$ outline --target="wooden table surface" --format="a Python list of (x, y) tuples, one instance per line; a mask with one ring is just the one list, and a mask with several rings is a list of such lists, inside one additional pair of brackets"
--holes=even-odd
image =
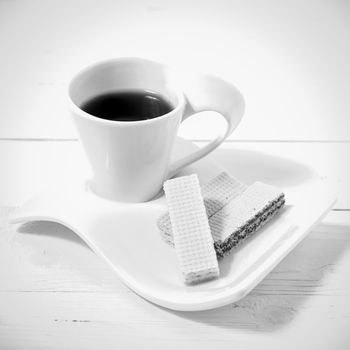
[[(350, 349), (350, 117), (349, 93), (350, 89), (350, 5), (344, 1), (257, 1), (178, 1), (142, 0), (116, 1), (0, 0), (0, 157), (2, 165), (0, 175), (0, 349), (213, 349)], [(246, 297), (238, 302), (215, 310), (187, 313), (170, 311), (156, 306), (140, 298), (121, 283), (110, 268), (93, 253), (73, 232), (58, 224), (38, 222), (17, 226), (9, 225), (7, 220), (12, 211), (43, 186), (64, 176), (69, 168), (83, 157), (76, 134), (66, 109), (64, 95), (70, 76), (81, 67), (99, 59), (120, 56), (141, 56), (214, 73), (236, 84), (246, 99), (247, 109), (242, 123), (230, 138), (212, 156), (237, 177), (248, 183), (258, 179), (277, 185), (291, 192), (300, 191), (313, 180), (320, 179), (339, 196), (335, 207), (315, 229)], [(216, 114), (208, 113), (186, 122), (179, 134), (201, 145), (211, 138), (218, 126)]]

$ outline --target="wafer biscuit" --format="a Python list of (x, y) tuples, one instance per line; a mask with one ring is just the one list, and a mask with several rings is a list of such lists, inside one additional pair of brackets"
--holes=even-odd
[(256, 182), (250, 186), (238, 197), (234, 199), (214, 215), (211, 218), (209, 222), (213, 239), (215, 243), (215, 248), (218, 256), (223, 256), (270, 220), (275, 215), (276, 215), (283, 206), (285, 202), (284, 195), (278, 188), (260, 182)]
[(190, 284), (213, 278), (219, 276), (219, 270), (216, 253), (214, 248), (213, 241), (203, 200), (197, 175), (193, 175), (185, 176), (166, 181), (164, 184), (164, 190), (168, 206), (171, 225), (173, 234), (173, 238), (177, 256), (185, 283)]
[[(283, 192), (273, 186), (258, 182), (248, 187), (247, 186), (232, 178), (226, 173), (222, 173), (203, 187), (203, 196), (211, 232), (214, 242), (214, 246), (218, 257), (222, 257), (227, 254), (235, 247), (241, 243), (248, 237), (257, 231), (279, 212), (285, 204), (285, 200)], [(164, 214), (158, 221), (158, 226), (161, 231), (161, 235), (166, 242), (173, 245), (173, 240), (170, 220), (168, 214)], [(217, 203), (213, 206), (209, 203)]]

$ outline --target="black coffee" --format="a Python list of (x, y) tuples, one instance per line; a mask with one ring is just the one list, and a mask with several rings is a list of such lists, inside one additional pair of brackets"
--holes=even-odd
[(171, 111), (173, 107), (165, 98), (156, 93), (143, 90), (135, 90), (131, 91), (115, 92), (102, 94), (92, 98), (81, 105), (80, 108), (91, 115), (104, 119), (118, 121), (135, 121), (151, 119), (161, 116)]

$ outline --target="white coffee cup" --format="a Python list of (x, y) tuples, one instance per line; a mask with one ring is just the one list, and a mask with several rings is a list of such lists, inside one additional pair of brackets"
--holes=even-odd
[[(116, 201), (129, 202), (141, 202), (149, 200), (159, 192), (165, 180), (174, 175), (182, 168), (203, 157), (220, 145), (227, 136), (231, 134), (242, 118), (244, 110), (244, 101), (238, 90), (231, 84), (213, 76), (174, 71), (162, 64), (141, 58), (117, 58), (93, 64), (79, 72), (71, 81), (68, 92), (70, 109), (79, 133), (80, 139), (92, 169), (93, 177), (90, 181), (90, 188), (99, 195)], [(80, 108), (83, 103), (92, 98), (104, 93), (133, 90), (150, 90), (159, 94), (169, 101), (174, 108), (167, 114), (152, 119), (128, 122), (102, 119), (87, 113)], [(172, 164), (168, 163), (179, 125), (185, 118), (195, 113), (208, 110), (219, 112), (227, 120), (227, 129), (209, 144)]]

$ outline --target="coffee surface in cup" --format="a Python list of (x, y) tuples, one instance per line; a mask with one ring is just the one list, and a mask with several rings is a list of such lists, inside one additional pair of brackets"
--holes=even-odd
[(80, 107), (82, 110), (96, 117), (108, 120), (120, 121), (127, 122), (144, 120), (156, 118), (170, 112), (174, 108), (164, 97), (157, 93), (146, 90), (132, 90), (130, 91), (125, 91), (111, 92), (99, 95), (92, 98), (83, 103)]

